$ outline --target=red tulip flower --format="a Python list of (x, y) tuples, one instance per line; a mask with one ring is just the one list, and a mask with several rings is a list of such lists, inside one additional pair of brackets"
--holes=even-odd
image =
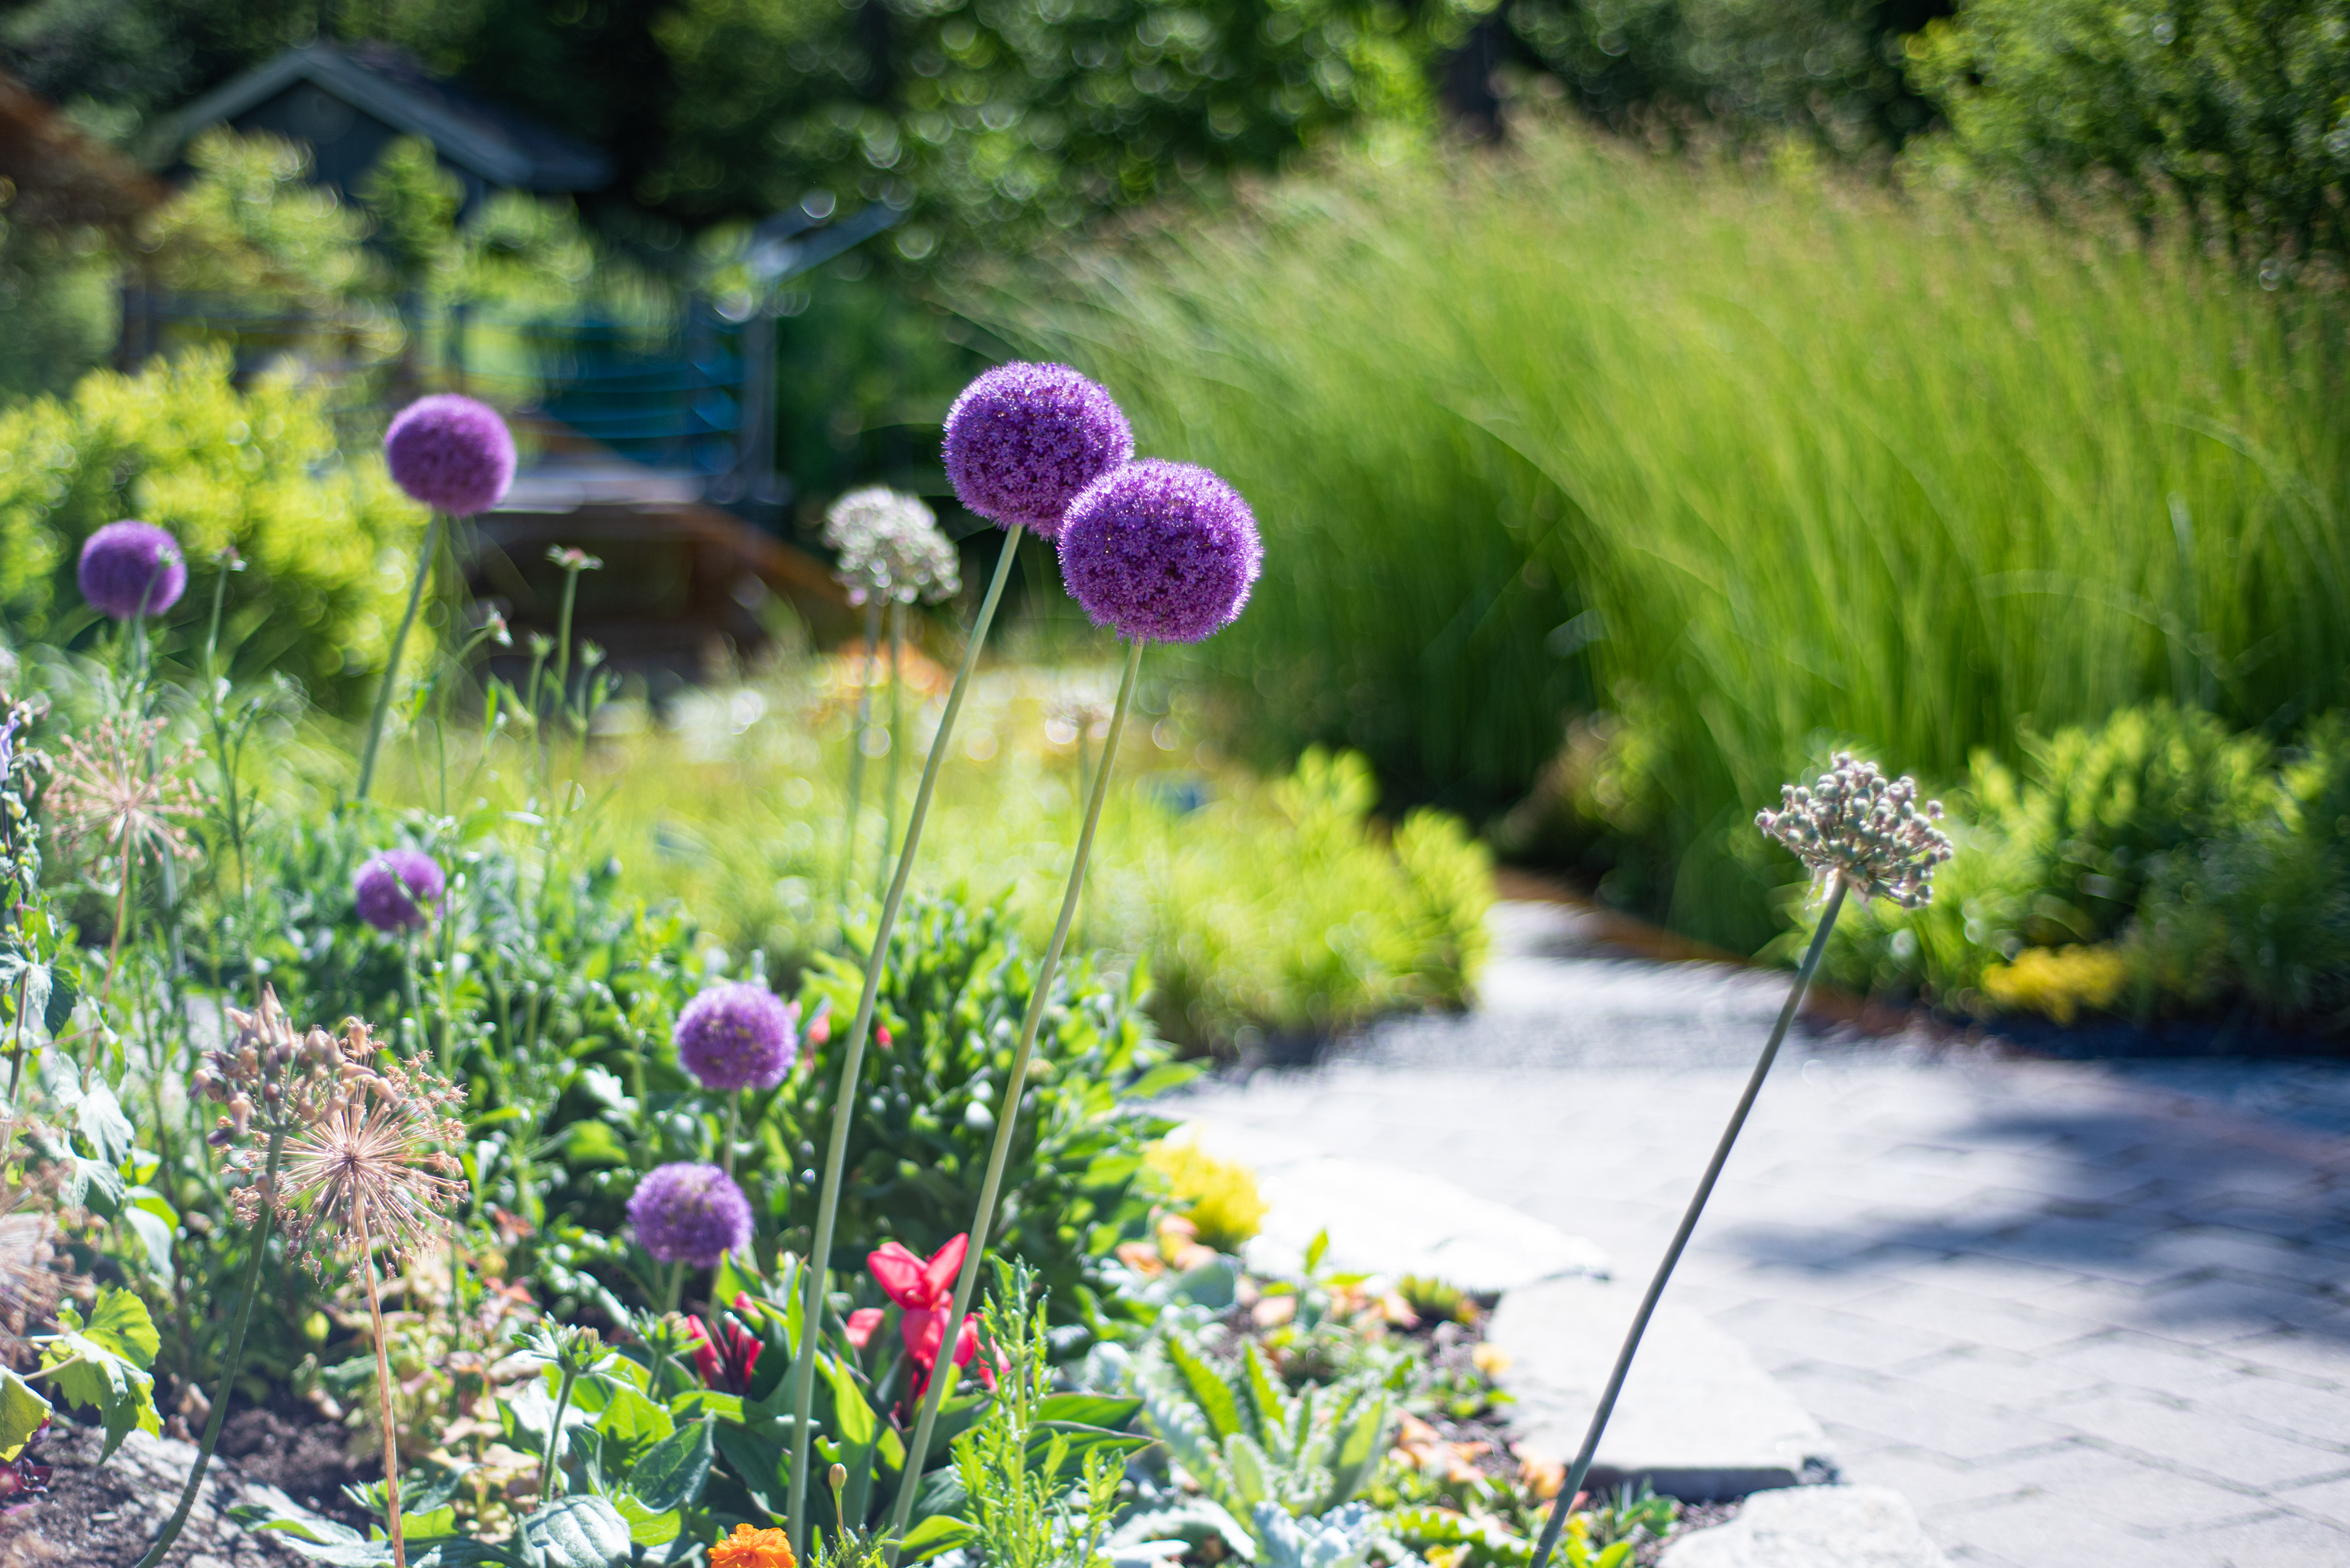
[[(761, 1340), (731, 1319), (724, 1324), (723, 1343), (714, 1341), (700, 1318), (688, 1318), (687, 1330), (694, 1343), (692, 1353), (696, 1369), (705, 1386), (725, 1392), (747, 1395), (757, 1361), (764, 1347)], [(738, 1293), (733, 1304), (736, 1312), (749, 1316), (755, 1311), (747, 1294)]]
[[(898, 1242), (889, 1242), (868, 1255), (868, 1270), (884, 1293), (902, 1310), (901, 1334), (908, 1354), (919, 1370), (916, 1392), (924, 1387), (943, 1343), (945, 1319), (951, 1307), (953, 1282), (964, 1262), (968, 1235), (954, 1236), (927, 1261), (920, 1258)], [(956, 1338), (953, 1358), (956, 1366), (970, 1366), (977, 1351), (976, 1316), (966, 1314)], [(852, 1342), (862, 1348), (879, 1322), (879, 1309), (866, 1309), (850, 1316), (849, 1332)], [(983, 1359), (977, 1372), (986, 1388), (994, 1388), (993, 1369)]]

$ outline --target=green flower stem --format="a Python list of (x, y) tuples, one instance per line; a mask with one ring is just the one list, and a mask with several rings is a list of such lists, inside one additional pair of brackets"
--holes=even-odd
[(871, 702), (871, 677), (878, 657), (881, 607), (878, 599), (868, 602), (864, 659), (858, 669), (858, 705), (851, 736), (851, 749), (836, 905), (837, 911), (846, 908), (855, 852), (855, 838), (861, 803), (861, 791), (865, 760), (864, 742), (869, 722)]
[[(567, 1353), (559, 1363), (559, 1384), (554, 1416), (545, 1450), (539, 1495), (540, 1501), (545, 1502), (551, 1494), (563, 1438), (563, 1424), (578, 1375)], [(674, 1289), (671, 1309), (674, 1310)]]
[(899, 794), (903, 741), (901, 661), (904, 636), (904, 605), (893, 600), (890, 607), (890, 630), (889, 749), (884, 788), (884, 828), (880, 858), (877, 870), (877, 884), (887, 866), (896, 835), (896, 810)]
[(394, 636), (363, 749), (355, 799), (367, 800), (371, 785), (384, 724), (398, 680), (404, 646), (419, 610), (422, 591), (438, 547), (442, 523), (441, 514), (433, 512), (418, 556), (407, 607)]
[[(941, 1357), (951, 1360), (992, 1230), (1034, 1045), (1050, 999), (1052, 981), (1080, 900), (1092, 847), (1148, 639), (1137, 639), (1131, 646), (1102, 756), (1097, 766), (1056, 926), (1034, 979), (1032, 993), (996, 1116), (993, 1144), (964, 1257), (941, 1343)], [(948, 1376), (934, 1367), (910, 1441), (892, 1519), (890, 1535), (901, 1540), (907, 1529)]]
[(1819, 962), (1847, 890), (1843, 878), (1835, 876), (1820, 921), (1766, 1044), (1634, 1317), (1575, 1460), (1557, 1494), (1530, 1567), (1545, 1568), (1573, 1504), (1595, 1459), (1596, 1449), (1646, 1329), (1672, 1272), (1687, 1244), (1768, 1074)]
[(182, 1530), (195, 1502), (224, 1427), (241, 1363), (242, 1352), (267, 1249), (275, 1231), (276, 1209), (266, 1197), (274, 1190), (284, 1143), (284, 1127), (273, 1127), (268, 1151), (258, 1226), (244, 1274), (239, 1303), (226, 1347), (220, 1381), (191, 1472), (175, 1510), (135, 1568), (154, 1568), (162, 1562)]
[(806, 1561), (806, 1496), (812, 1440), (810, 1423), (814, 1395), (815, 1363), (825, 1302), (825, 1289), (859, 1074), (895, 922), (917, 855), (940, 770), (949, 751), (959, 713), (1014, 560), (1024, 529), (1016, 524), (1007, 530), (995, 571), (985, 595), (931, 749), (908, 823), (905, 840), (873, 934), (858, 1008), (847, 1038), (810, 1252), (801, 1334), (793, 1368), (794, 1449), (787, 1516), (788, 1533), (795, 1555)]

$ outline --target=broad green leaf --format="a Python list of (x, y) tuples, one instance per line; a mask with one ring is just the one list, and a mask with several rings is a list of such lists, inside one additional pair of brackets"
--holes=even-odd
[(48, 984), (47, 997), (39, 1008), (46, 1032), (53, 1038), (66, 1028), (80, 998), (80, 991), (77, 976), (72, 970), (46, 965)]
[(849, 1370), (837, 1359), (824, 1356), (820, 1366), (832, 1387), (834, 1409), (833, 1428), (837, 1438), (849, 1446), (860, 1449), (868, 1449), (873, 1441), (877, 1422), (863, 1388)]
[(790, 1459), (784, 1441), (731, 1425), (720, 1424), (713, 1432), (716, 1448), (737, 1480), (744, 1486), (759, 1507), (773, 1516), (781, 1517), (786, 1512)]
[(421, 1513), (403, 1511), (401, 1519), (403, 1540), (411, 1543), (453, 1536), (456, 1532), (456, 1519), (454, 1507), (445, 1505)]
[(945, 1515), (933, 1515), (910, 1528), (902, 1540), (901, 1550), (904, 1561), (923, 1562), (971, 1541), (977, 1534), (974, 1527), (962, 1520)]
[(1318, 1231), (1306, 1249), (1304, 1259), (1305, 1271), (1310, 1277), (1329, 1248), (1329, 1238), (1326, 1228)]
[(161, 1343), (142, 1300), (131, 1291), (103, 1286), (99, 1291), (89, 1324), (82, 1330), (89, 1338), (143, 1369), (151, 1366)]
[(1048, 1397), (1037, 1405), (1031, 1418), (1039, 1422), (1061, 1422), (1114, 1429), (1123, 1429), (1142, 1408), (1141, 1398), (1085, 1394), (1062, 1394)]
[(594, 1495), (574, 1495), (555, 1500), (524, 1518), (521, 1532), (524, 1543), (536, 1552), (542, 1568), (624, 1568), (633, 1554), (629, 1524), (609, 1501)]
[(681, 1526), (681, 1516), (675, 1511), (653, 1511), (635, 1496), (623, 1492), (614, 1499), (615, 1508), (629, 1526), (631, 1541), (638, 1546), (664, 1546), (678, 1538)]
[(280, 1512), (276, 1507), (266, 1504), (243, 1503), (231, 1506), (227, 1511), (231, 1519), (249, 1532), (279, 1532), (305, 1541), (324, 1544), (347, 1544), (361, 1542), (362, 1537), (349, 1527), (324, 1519), (305, 1519)]
[(740, 1395), (697, 1388), (688, 1390), (671, 1398), (669, 1408), (672, 1416), (681, 1419), (707, 1416), (740, 1423), (747, 1419), (744, 1400)]
[(172, 1225), (142, 1204), (133, 1206), (124, 1211), (120, 1219), (138, 1237), (143, 1249), (150, 1272), (167, 1284), (174, 1279)]
[(58, 1208), (65, 1210), (85, 1207), (101, 1219), (112, 1220), (120, 1213), (127, 1200), (128, 1185), (114, 1164), (74, 1155), (66, 1163), (66, 1175), (57, 1193)]
[(100, 1082), (83, 1093), (77, 1113), (77, 1129), (87, 1140), (99, 1159), (109, 1167), (119, 1167), (130, 1151), (135, 1132), (110, 1088)]
[(564, 1153), (566, 1164), (574, 1168), (602, 1166), (626, 1165), (630, 1160), (629, 1151), (610, 1127), (602, 1121), (584, 1120), (571, 1124), (565, 1137)]
[(625, 1480), (629, 1490), (654, 1513), (666, 1513), (693, 1504), (699, 1498), (712, 1462), (712, 1421), (704, 1418), (675, 1430), (640, 1457)]
[(13, 1371), (0, 1366), (0, 1460), (13, 1460), (36, 1431), (51, 1417), (51, 1404)]
[(597, 1431), (631, 1462), (644, 1451), (671, 1436), (677, 1428), (668, 1410), (631, 1386), (623, 1385), (612, 1390), (594, 1425)]

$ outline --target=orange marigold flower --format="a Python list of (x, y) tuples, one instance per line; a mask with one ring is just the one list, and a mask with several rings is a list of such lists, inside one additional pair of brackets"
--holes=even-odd
[(709, 1568), (795, 1568), (795, 1561), (785, 1532), (778, 1529), (754, 1529), (746, 1522), (736, 1526), (732, 1536), (712, 1544), (709, 1553)]

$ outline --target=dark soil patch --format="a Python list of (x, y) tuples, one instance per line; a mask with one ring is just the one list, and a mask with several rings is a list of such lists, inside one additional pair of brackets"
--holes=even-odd
[(369, 1477), (349, 1466), (346, 1457), (347, 1433), (307, 1405), (283, 1397), (268, 1406), (234, 1411), (224, 1424), (218, 1452), (234, 1460), (246, 1479), (280, 1488), (296, 1501), (325, 1516), (364, 1531), (370, 1517), (342, 1494), (345, 1484), (362, 1484)]

